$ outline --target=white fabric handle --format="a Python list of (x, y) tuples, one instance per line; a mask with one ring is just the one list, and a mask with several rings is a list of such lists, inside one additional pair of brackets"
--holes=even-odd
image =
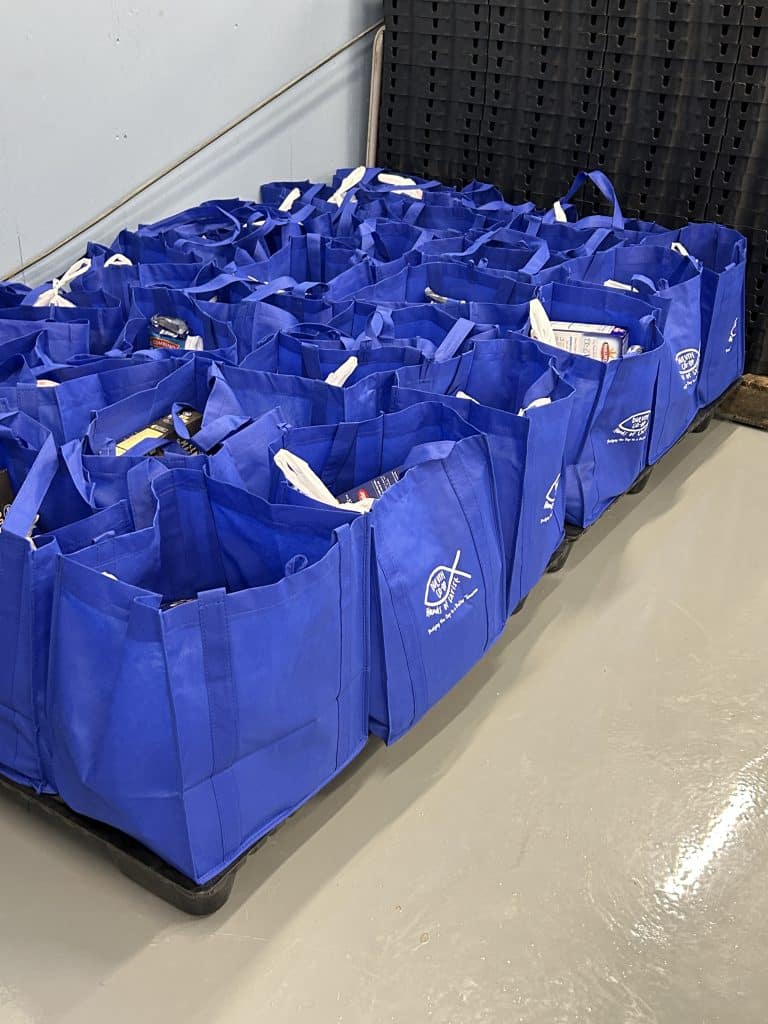
[(529, 302), (529, 311), (531, 327), (530, 332), (531, 337), (544, 343), (557, 347), (557, 343), (551, 321), (543, 305), (539, 299), (535, 298)]
[(274, 461), (285, 477), (289, 484), (307, 497), (329, 506), (363, 514), (369, 512), (373, 505), (374, 499), (363, 499), (353, 503), (343, 504), (332, 494), (308, 464), (298, 456), (285, 449), (281, 449), (274, 455)]
[(556, 200), (553, 205), (553, 211), (556, 223), (567, 223), (567, 217), (560, 201)]
[(631, 285), (611, 279), (608, 279), (603, 282), (603, 286), (625, 291), (630, 292), (636, 292), (637, 290)]
[(325, 379), (325, 383), (338, 387), (343, 387), (346, 382), (358, 367), (358, 357), (351, 356), (335, 370), (328, 374)]
[[(34, 306), (38, 307), (45, 306), (74, 307), (74, 303), (68, 300), (61, 295), (76, 278), (83, 275), (91, 268), (92, 262), (89, 258), (85, 257), (75, 262), (60, 278), (53, 278), (52, 287), (40, 294), (34, 302)], [(132, 260), (120, 253), (113, 255), (106, 260), (103, 266), (125, 266), (132, 265)]]
[(40, 294), (34, 302), (34, 307), (49, 306), (74, 307), (73, 303), (62, 297), (60, 293), (75, 279), (88, 271), (91, 266), (91, 259), (83, 258), (74, 263), (60, 278), (53, 278), (52, 287)]
[(683, 244), (679, 242), (673, 242), (671, 246), (672, 251), (690, 259), (692, 258), (689, 252)]
[(477, 399), (474, 398), (467, 393), (460, 390), (455, 393), (455, 397), (462, 399), (467, 400), (475, 404), (480, 404)]
[(547, 397), (543, 397), (534, 400), (518, 411), (518, 416), (524, 416), (528, 410), (543, 407), (551, 404), (551, 398)]
[(118, 266), (133, 266), (133, 261), (122, 253), (116, 253), (109, 257), (104, 264), (105, 267)]
[(293, 188), (286, 196), (277, 209), (282, 212), (289, 212), (297, 201), (301, 196), (301, 192), (299, 188)]
[(367, 169), (363, 164), (349, 172), (342, 181), (338, 189), (329, 197), (328, 202), (341, 207), (341, 205), (347, 193), (361, 182), (365, 175)]
[(394, 174), (382, 172), (378, 176), (378, 181), (385, 185), (389, 185), (400, 194), (407, 196), (416, 200), (421, 200), (423, 197), (423, 190), (416, 188), (409, 188), (406, 186), (415, 186), (416, 182), (413, 179)]

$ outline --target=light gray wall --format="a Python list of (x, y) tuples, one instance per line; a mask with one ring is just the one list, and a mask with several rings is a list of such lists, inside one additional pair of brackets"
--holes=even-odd
[[(0, 19), (0, 83), (3, 99), (0, 109), (0, 279), (102, 211), (120, 197), (381, 17), (381, 0), (218, 0), (81, 0), (65, 6), (45, 0), (4, 1), (9, 7)], [(123, 227), (157, 218), (208, 197), (231, 195), (256, 198), (261, 181), (288, 178), (326, 179), (336, 167), (360, 164), (364, 156), (372, 36), (367, 37), (271, 106), (80, 239), (21, 276), (31, 284), (48, 278), (78, 258), (88, 237), (107, 242)]]

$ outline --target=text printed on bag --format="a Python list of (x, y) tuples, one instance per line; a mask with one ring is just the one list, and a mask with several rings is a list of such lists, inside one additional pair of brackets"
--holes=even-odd
[(458, 597), (459, 588), (463, 581), (472, 581), (472, 575), (459, 569), (461, 551), (459, 548), (451, 566), (439, 565), (432, 571), (427, 581), (424, 602), (427, 620), (438, 619), (428, 628), (428, 634), (432, 635), (447, 621), (454, 615), (457, 610), (478, 593), (478, 586), (471, 591)]
[(614, 430), (612, 437), (607, 438), (607, 444), (641, 441), (645, 439), (650, 422), (651, 411), (647, 410), (632, 415), (622, 420)]
[(699, 350), (693, 348), (690, 348), (679, 351), (675, 357), (682, 382), (685, 390), (687, 390), (695, 385), (698, 377), (700, 358)]

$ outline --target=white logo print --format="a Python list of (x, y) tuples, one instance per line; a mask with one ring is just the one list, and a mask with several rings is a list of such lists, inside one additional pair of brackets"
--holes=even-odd
[(677, 353), (675, 357), (678, 367), (681, 379), (686, 390), (695, 385), (698, 375), (699, 368), (700, 354), (698, 350), (693, 348), (687, 348)]
[(736, 336), (739, 320), (738, 316), (735, 320), (729, 333), (729, 336), (726, 345), (725, 350), (726, 354), (730, 352), (734, 344)]
[(427, 581), (424, 599), (425, 611), (428, 620), (438, 618), (428, 630), (428, 634), (433, 634), (467, 601), (471, 600), (478, 592), (477, 587), (457, 600), (457, 592), (462, 581), (472, 581), (472, 575), (459, 568), (461, 553), (459, 548), (451, 565), (438, 565), (431, 573)]
[(548, 522), (552, 519), (561, 475), (558, 474), (546, 494), (543, 508), (544, 514), (540, 520), (540, 524), (544, 524)]
[(651, 413), (649, 409), (632, 415), (620, 422), (613, 432), (613, 436), (607, 439), (607, 443), (611, 444), (615, 443), (626, 442), (640, 441), (645, 438), (650, 422)]

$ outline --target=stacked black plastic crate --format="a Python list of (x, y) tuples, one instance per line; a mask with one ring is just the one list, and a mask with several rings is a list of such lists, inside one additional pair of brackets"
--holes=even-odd
[[(579, 170), (590, 165), (602, 83), (607, 24), (605, 0), (585, 0), (581, 4), (567, 0), (519, 0), (514, 3), (490, 4), (488, 72), (486, 86), (486, 107), (480, 144), (479, 174), (511, 193), (543, 206), (562, 193), (563, 184)], [(592, 203), (588, 198), (581, 211), (587, 212)]]
[(477, 176), (478, 142), (482, 130), (488, 56), (489, 3), (464, 0), (385, 0), (385, 34), (379, 131), (379, 161), (391, 168), (462, 184)]
[[(380, 162), (460, 184), (474, 176), (496, 183), (509, 197), (549, 206), (579, 169), (601, 167), (615, 183), (625, 214), (674, 226), (697, 220), (714, 220), (737, 227), (748, 237), (750, 248), (748, 291), (750, 369), (768, 373), (768, 7), (750, 0), (519, 0), (509, 3), (432, 0), (385, 0), (387, 48), (383, 79)], [(582, 214), (595, 210), (595, 197), (588, 195), (581, 203)]]
[(723, 139), (728, 129), (730, 102), (740, 45), (740, 5), (709, 0), (647, 0), (641, 5), (632, 0), (607, 0), (608, 26), (602, 94), (595, 143), (595, 161), (615, 182), (628, 213), (673, 224), (704, 219)]
[(707, 217), (735, 225), (749, 240), (749, 254), (747, 292), (749, 368), (757, 373), (768, 374), (768, 107), (768, 7), (750, 3), (740, 4), (741, 22), (739, 57), (736, 65), (728, 127), (717, 163)]

